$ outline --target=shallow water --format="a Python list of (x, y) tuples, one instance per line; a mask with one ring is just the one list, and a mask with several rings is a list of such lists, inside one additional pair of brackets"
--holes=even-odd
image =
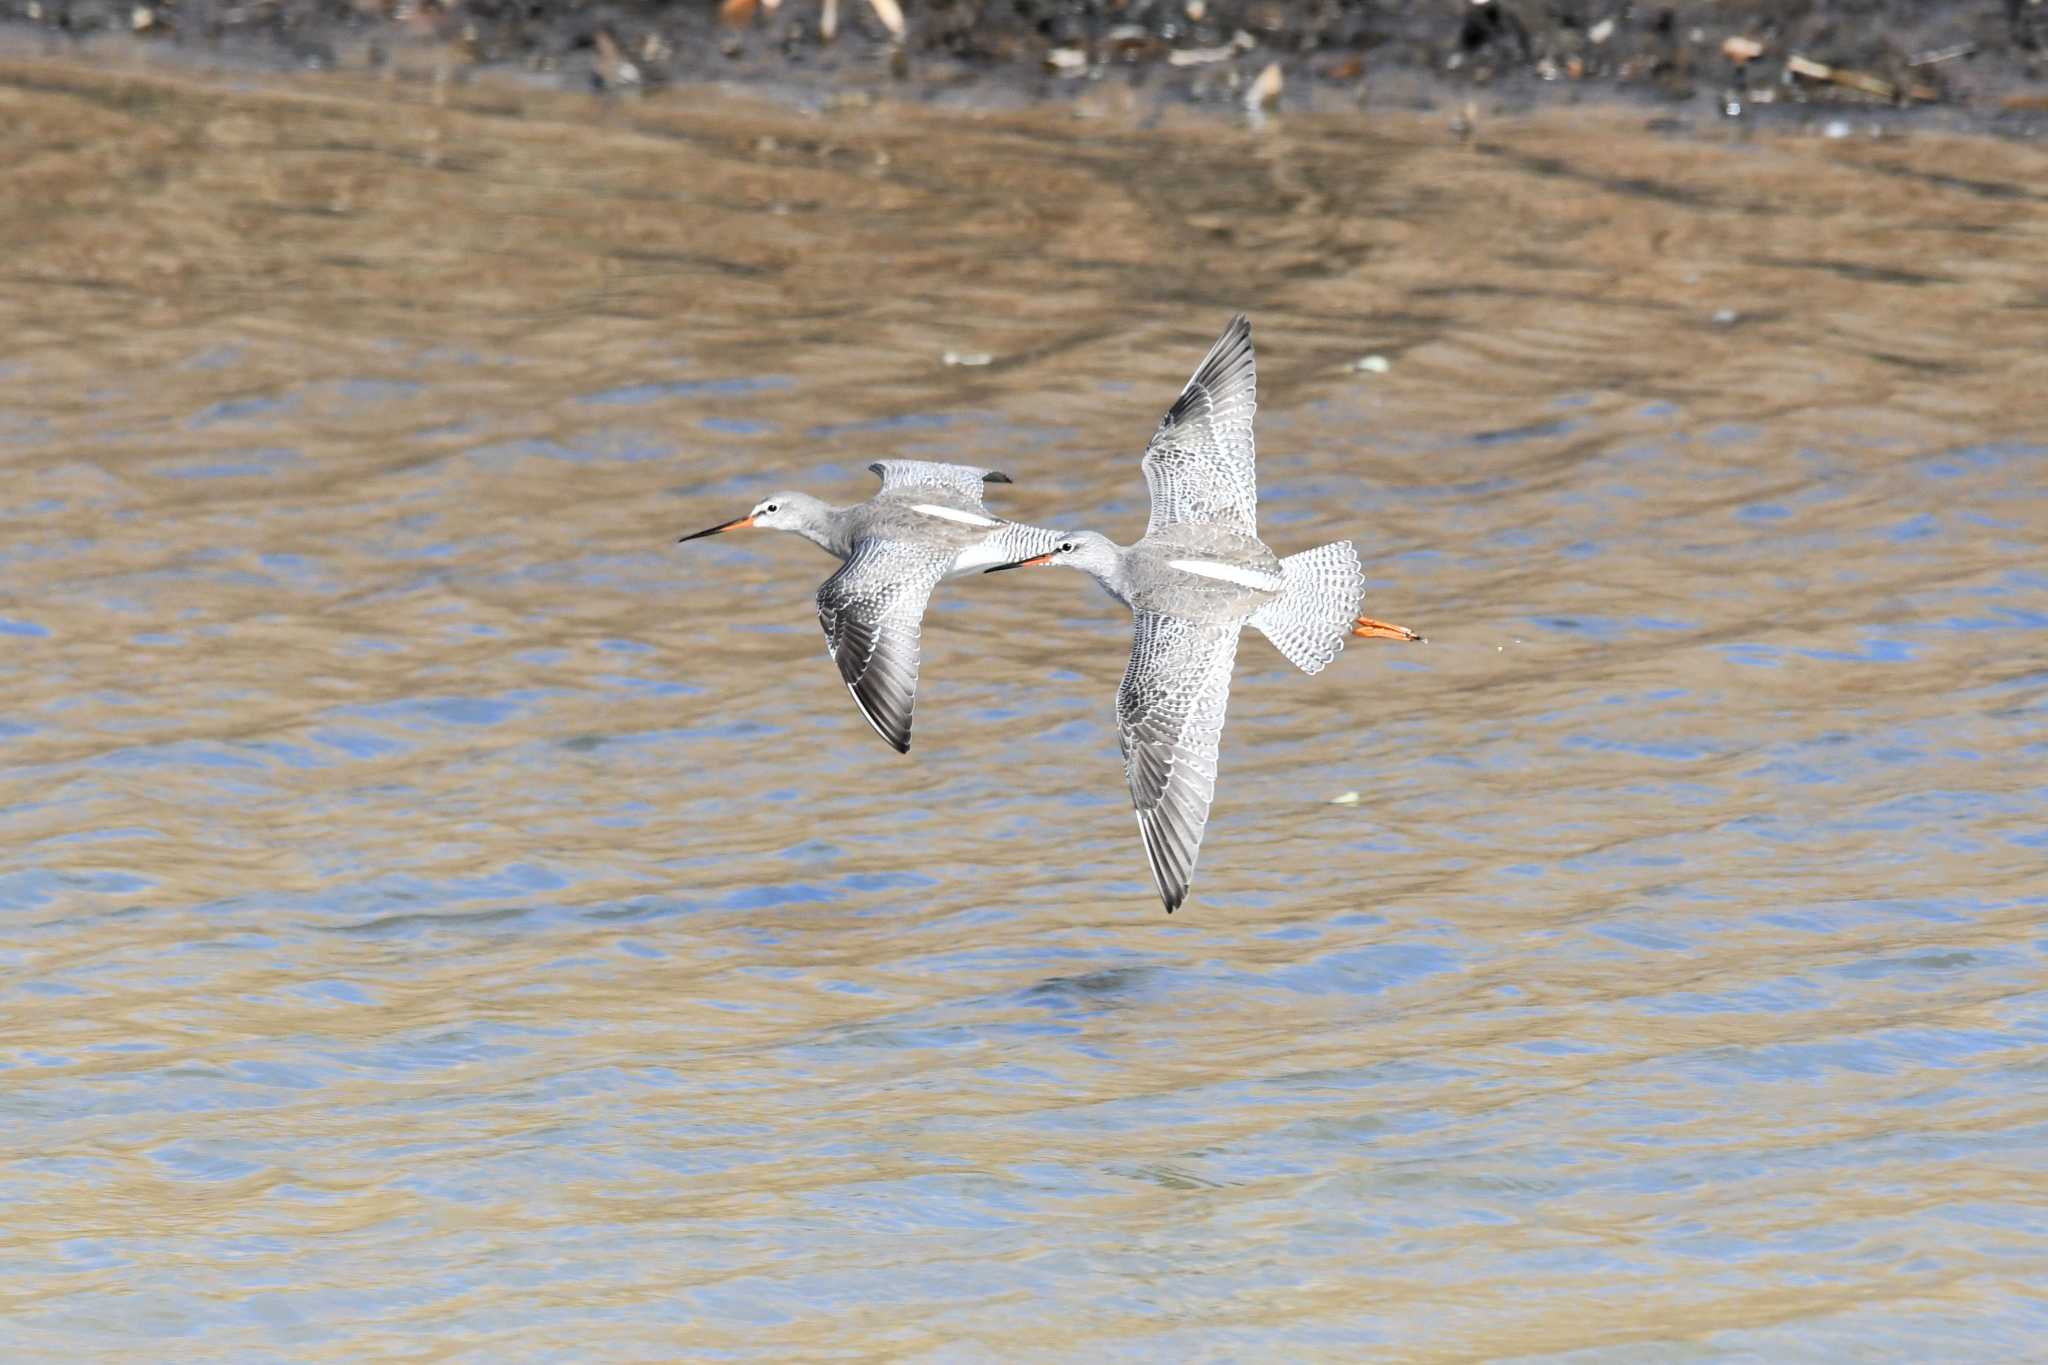
[[(1624, 114), (1503, 123), (1460, 145), (1434, 119), (1298, 117), (1255, 131), (1099, 106), (1002, 116), (728, 105), (701, 93), (615, 106), (522, 91), (203, 84), (22, 64), (0, 67), (10, 194), (0, 206), (0, 563), (0, 830), (0, 1343), (11, 1356), (356, 1359), (932, 1358), (1737, 1360), (2017, 1359), (2043, 1340), (2044, 987), (2048, 676), (2044, 151), (1980, 140), (1658, 137)], [(1241, 306), (1261, 342), (1263, 528), (1281, 553), (1349, 535), (1369, 550), (1369, 611), (1425, 630), (1426, 648), (1363, 643), (1311, 680), (1255, 640), (1241, 652), (1217, 803), (1189, 907), (1160, 914), (1122, 792), (1111, 709), (1128, 623), (1075, 574), (949, 584), (933, 604), (913, 759), (883, 749), (826, 664), (808, 598), (830, 563), (786, 537), (670, 543), (787, 485), (851, 501), (884, 453), (1005, 467), (1005, 511), (1137, 534), (1142, 441), (1213, 333)]]

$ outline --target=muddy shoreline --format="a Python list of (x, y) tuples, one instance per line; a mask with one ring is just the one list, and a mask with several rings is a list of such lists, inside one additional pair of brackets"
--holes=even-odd
[(638, 0), (577, 4), (546, 0), (0, 0), (0, 48), (18, 55), (303, 72), (386, 72), (400, 78), (459, 82), (487, 74), (615, 93), (717, 82), (801, 100), (876, 97), (991, 107), (1088, 98), (1241, 110), (1363, 106), (1475, 115), (1573, 103), (1626, 104), (1713, 117), (1931, 122), (2031, 137), (2048, 128), (2048, 5), (2031, 0), (1925, 5), (1912, 0), (1688, 2), (1656, 7), (1431, 1), (1145, 0), (1119, 5), (1050, 0), (794, 0), (675, 4)]

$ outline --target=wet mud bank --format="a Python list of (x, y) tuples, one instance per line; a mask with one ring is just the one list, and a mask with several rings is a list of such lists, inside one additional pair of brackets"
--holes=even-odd
[(990, 106), (1094, 97), (1228, 109), (1365, 107), (1435, 109), (1466, 117), (1572, 102), (1628, 102), (1718, 116), (1837, 120), (1856, 113), (2033, 136), (2048, 126), (2048, 5), (2036, 0), (1928, 4), (1905, 0), (1764, 0), (1667, 4), (1427, 0), (1134, 0), (1130, 3), (997, 0), (600, 0), (0, 0), (0, 45), (13, 52), (281, 69), (387, 71), (400, 78), (459, 82), (488, 72), (619, 93), (720, 81), (805, 100), (872, 96)]

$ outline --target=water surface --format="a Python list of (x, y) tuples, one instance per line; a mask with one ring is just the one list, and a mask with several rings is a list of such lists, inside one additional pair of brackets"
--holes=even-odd
[[(1176, 116), (765, 110), (694, 94), (611, 106), (518, 90), (231, 86), (22, 64), (0, 68), (9, 140), (0, 291), (0, 763), (0, 1343), (20, 1358), (443, 1359), (2019, 1359), (2042, 1341), (2045, 1002), (2048, 385), (2040, 149), (1938, 138), (1659, 137), (1619, 114), (1498, 124), (1459, 144), (1437, 120), (1315, 116), (1249, 129)], [(948, 584), (928, 618), (915, 758), (897, 759), (866, 729), (825, 660), (808, 599), (830, 563), (787, 537), (671, 543), (788, 485), (852, 501), (883, 454), (1004, 467), (1003, 510), (1135, 537), (1146, 509), (1137, 452), (1210, 337), (1241, 307), (1259, 329), (1264, 531), (1282, 553), (1350, 535), (1368, 551), (1371, 612), (1424, 629), (1428, 647), (1360, 644), (1313, 680), (1247, 643), (1194, 900), (1169, 920), (1152, 895), (1119, 777), (1112, 707), (1128, 623), (1075, 574)]]

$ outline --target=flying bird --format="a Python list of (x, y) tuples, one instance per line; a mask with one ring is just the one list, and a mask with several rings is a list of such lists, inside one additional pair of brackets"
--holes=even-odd
[(966, 466), (906, 460), (882, 460), (867, 466), (883, 483), (870, 501), (838, 508), (800, 491), (779, 492), (759, 502), (746, 516), (679, 538), (680, 543), (747, 528), (788, 531), (807, 539), (843, 562), (823, 583), (815, 599), (829, 652), (866, 721), (898, 752), (908, 752), (919, 669), (921, 620), (931, 593), (941, 580), (1045, 551), (1059, 539), (1056, 532), (1018, 524), (991, 514), (982, 502), (985, 483), (1011, 483), (1007, 474)]
[(1214, 792), (1220, 743), (1239, 634), (1246, 623), (1263, 633), (1295, 666), (1313, 675), (1333, 660), (1350, 636), (1418, 641), (1415, 631), (1358, 614), (1365, 586), (1358, 555), (1346, 540), (1279, 559), (1258, 537), (1253, 421), (1256, 405), (1255, 365), (1249, 321), (1240, 314), (1225, 329), (1163, 419), (1142, 459), (1152, 505), (1145, 536), (1127, 548), (1093, 532), (1059, 533), (1050, 548), (988, 569), (987, 573), (1033, 565), (1063, 565), (1086, 571), (1134, 614), (1132, 652), (1116, 698), (1120, 743), (1141, 837), (1155, 884), (1169, 914), (1186, 899)]

